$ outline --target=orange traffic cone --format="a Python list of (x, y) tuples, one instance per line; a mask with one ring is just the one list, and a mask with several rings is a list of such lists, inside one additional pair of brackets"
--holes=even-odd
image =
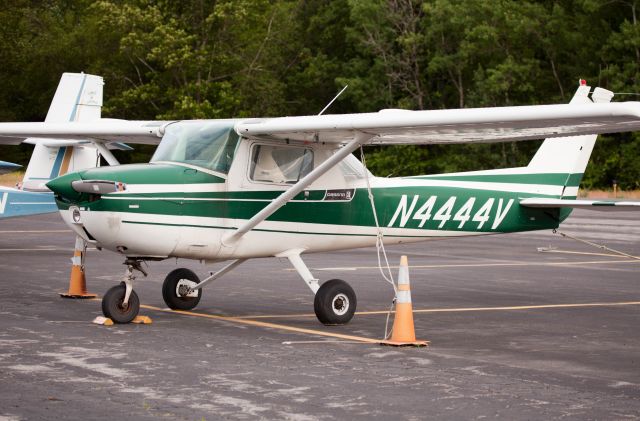
[(380, 344), (395, 346), (427, 346), (429, 341), (416, 340), (412, 308), (409, 275), (408, 260), (406, 256), (402, 256), (400, 264), (398, 280), (398, 288), (395, 305), (396, 309), (391, 339), (383, 341)]
[(68, 291), (65, 293), (60, 293), (60, 296), (66, 298), (94, 298), (98, 295), (88, 293), (86, 287), (86, 280), (84, 270), (84, 255), (86, 251), (86, 244), (82, 238), (76, 237), (74, 256), (71, 260), (72, 262), (72, 266)]

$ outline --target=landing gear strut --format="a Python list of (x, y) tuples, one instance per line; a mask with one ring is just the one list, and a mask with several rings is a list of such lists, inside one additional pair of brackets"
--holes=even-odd
[(337, 279), (333, 279), (319, 285), (318, 279), (314, 278), (306, 265), (300, 257), (301, 250), (291, 250), (280, 254), (276, 257), (287, 257), (291, 263), (304, 281), (315, 294), (314, 303), (314, 310), (317, 317), (320, 322), (326, 325), (342, 325), (347, 323), (354, 317), (357, 302), (355, 292), (345, 281)]
[(115, 322), (123, 324), (131, 322), (138, 314), (140, 305), (139, 299), (133, 288), (132, 284), (135, 277), (132, 272), (136, 270), (140, 272), (146, 277), (147, 273), (141, 266), (141, 260), (133, 259), (128, 258), (124, 263), (127, 267), (123, 281), (120, 284), (109, 289), (102, 299), (102, 310), (105, 317), (109, 318)]
[(169, 273), (165, 279), (162, 290), (163, 298), (168, 307), (175, 310), (193, 310), (198, 304), (202, 295), (202, 288), (209, 283), (214, 281), (233, 269), (248, 259), (238, 259), (231, 262), (215, 273), (213, 273), (208, 277), (200, 281), (196, 274), (189, 269), (183, 268), (176, 269)]

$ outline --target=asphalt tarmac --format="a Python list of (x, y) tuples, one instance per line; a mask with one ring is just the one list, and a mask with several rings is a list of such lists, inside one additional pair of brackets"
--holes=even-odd
[[(202, 301), (191, 316), (166, 311), (160, 290), (165, 274), (177, 267), (189, 267), (201, 276), (222, 266), (202, 266), (198, 262), (169, 260), (150, 264), (150, 278), (138, 279), (135, 286), (151, 325), (98, 326), (90, 322), (101, 313), (99, 300), (63, 300), (56, 293), (67, 289), (74, 238), (56, 214), (0, 221), (0, 420), (151, 419), (204, 420), (229, 419), (480, 419), (640, 419), (640, 261), (616, 255), (549, 232), (541, 232), (449, 240), (391, 247), (387, 251), (393, 266), (403, 253), (409, 258), (417, 338), (431, 341), (430, 348), (390, 348), (366, 342), (384, 337), (386, 315), (393, 293), (378, 271), (374, 248), (306, 256), (305, 261), (322, 281), (338, 277), (349, 282), (358, 294), (358, 313), (347, 326), (325, 327), (314, 318), (312, 294), (285, 260), (264, 259), (247, 262), (204, 290)], [(577, 212), (562, 226), (565, 232), (640, 257), (640, 222), (634, 213)], [(88, 290), (101, 295), (118, 282), (124, 273), (123, 258), (110, 252), (89, 250), (86, 265)], [(349, 341), (335, 334), (355, 337)]]

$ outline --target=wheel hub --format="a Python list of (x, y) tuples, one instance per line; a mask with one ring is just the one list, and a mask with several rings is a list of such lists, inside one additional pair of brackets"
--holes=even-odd
[(194, 290), (198, 283), (185, 279), (181, 279), (176, 286), (176, 296), (184, 298), (193, 298), (198, 297), (199, 290)]
[(342, 315), (346, 314), (349, 308), (349, 300), (346, 295), (341, 293), (335, 296), (332, 301), (332, 308), (335, 314)]

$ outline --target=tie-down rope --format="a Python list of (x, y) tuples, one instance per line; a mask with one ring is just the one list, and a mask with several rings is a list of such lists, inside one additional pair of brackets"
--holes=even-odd
[[(365, 156), (362, 145), (360, 147), (361, 161), (364, 167), (367, 190), (376, 228), (376, 246), (378, 263), (378, 267), (381, 274), (385, 281), (389, 283), (393, 288), (394, 292), (394, 296), (387, 314), (385, 325), (385, 340), (389, 338), (392, 332), (388, 328), (390, 316), (396, 301), (397, 291), (397, 287), (395, 282), (393, 276), (384, 245), (383, 239), (384, 235), (380, 227), (375, 206), (374, 199), (369, 178), (369, 172), (367, 168)], [(383, 267), (381, 256), (384, 258), (384, 262), (389, 276), (386, 275)]]
[(578, 238), (569, 234), (567, 234), (556, 229), (553, 229), (553, 233), (556, 233), (564, 237), (572, 239), (576, 241), (581, 242), (594, 247), (612, 252), (613, 253), (627, 257), (633, 259), (640, 260), (640, 257), (636, 256), (617, 250), (611, 248), (604, 245), (599, 244), (586, 240)]

